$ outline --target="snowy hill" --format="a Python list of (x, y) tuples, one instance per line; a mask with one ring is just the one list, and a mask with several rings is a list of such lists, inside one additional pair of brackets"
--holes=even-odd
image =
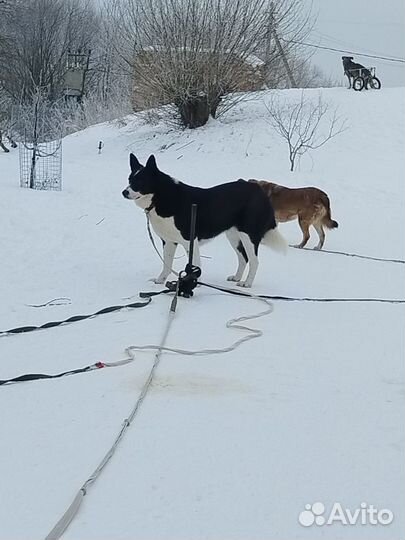
[[(301, 539), (388, 540), (405, 537), (404, 305), (370, 303), (276, 303), (272, 314), (251, 323), (265, 334), (229, 354), (193, 358), (164, 353), (151, 393), (111, 462), (89, 492), (78, 515), (63, 537), (67, 540), (281, 540)], [(290, 174), (287, 150), (267, 123), (262, 97), (240, 105), (223, 118), (195, 131), (177, 131), (162, 123), (152, 127), (130, 116), (123, 122), (99, 125), (67, 137), (64, 143), (64, 191), (44, 192), (19, 189), (17, 151), (0, 155), (1, 281), (0, 330), (61, 319), (136, 299), (139, 291), (160, 289), (146, 280), (160, 272), (160, 262), (147, 237), (144, 214), (120, 194), (127, 184), (129, 151), (143, 161), (153, 152), (161, 169), (189, 184), (207, 186), (240, 178), (268, 179), (291, 187), (315, 185), (330, 195), (333, 216), (340, 228), (327, 233), (325, 249), (404, 260), (405, 202), (404, 178), (405, 100), (403, 88), (357, 93), (340, 88), (322, 90), (322, 96), (348, 118), (349, 129), (300, 162), (299, 170)], [(1, 427), (0, 461), (2, 502), (0, 509), (0, 540), (37, 540), (45, 537), (111, 444), (138, 395), (151, 366), (153, 353), (139, 353), (134, 364), (70, 377), (0, 387)], [(147, 308), (125, 311), (26, 335), (0, 337), (0, 380), (26, 373), (57, 373), (101, 361), (113, 362), (121, 358), (126, 346), (159, 343), (166, 321), (170, 298), (158, 295)], [(285, 258), (262, 247), (258, 274), (252, 292), (289, 296), (405, 299), (404, 265), (291, 249)], [(243, 334), (224, 328), (227, 319), (261, 310), (261, 304), (199, 288), (192, 300), (181, 299), (169, 339), (169, 346), (191, 349), (224, 347)], [(329, 509), (337, 502), (352, 510), (363, 502), (394, 512), (391, 525), (299, 525), (298, 514), (315, 501)], [(220, 237), (202, 247), (204, 280), (222, 285), (237, 263), (227, 241)], [(296, 222), (279, 226), (290, 244), (301, 240)], [(64, 297), (59, 306), (30, 307)], [(299, 90), (287, 90), (286, 99), (297, 99)], [(175, 261), (178, 268), (184, 267), (185, 256)], [(97, 151), (98, 141), (105, 143), (101, 155)], [(307, 92), (317, 100), (318, 89)]]

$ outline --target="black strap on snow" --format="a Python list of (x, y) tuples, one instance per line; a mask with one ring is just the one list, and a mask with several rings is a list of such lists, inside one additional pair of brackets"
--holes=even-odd
[(197, 284), (210, 288), (234, 295), (245, 297), (249, 297), (251, 296), (265, 299), (296, 302), (323, 302), (327, 303), (340, 302), (370, 302), (398, 304), (405, 304), (405, 299), (392, 299), (370, 298), (331, 298), (297, 297), (292, 297), (276, 295), (269, 295), (259, 294), (251, 295), (247, 292), (240, 291), (201, 282)]
[(139, 308), (147, 306), (152, 301), (149, 297), (146, 302), (138, 302), (122, 305), (108, 307), (100, 310), (92, 314), (84, 315), (77, 315), (61, 321), (52, 321), (39, 326), (27, 326), (19, 327), (3, 331), (0, 331), (0, 337), (13, 334), (18, 334), (31, 332), (43, 329), (51, 328), (62, 325), (92, 318), (100, 315), (122, 310), (127, 309)]
[[(169, 293), (174, 292), (171, 288), (166, 288), (166, 289), (159, 291), (140, 292), (139, 295), (142, 298), (149, 298), (160, 295), (161, 294), (165, 294)], [(168, 282), (164, 285), (168, 286), (169, 284), (170, 283), (170, 285), (175, 282)]]
[[(251, 295), (247, 292), (239, 291), (237, 290), (197, 281), (197, 284), (203, 286), (226, 293), (242, 297), (256, 297), (266, 299), (279, 301), (300, 302), (331, 303), (347, 303), (351, 302), (356, 303), (378, 303), (401, 304), (405, 304), (405, 299), (364, 298), (333, 298), (311, 297), (294, 297), (278, 295), (273, 295), (257, 294)], [(146, 292), (139, 293), (142, 298), (147, 298), (158, 295), (173, 292), (172, 286), (175, 282), (167, 282), (165, 286), (169, 288), (160, 291)]]
[(0, 380), (0, 386), (5, 385), (14, 384), (16, 383), (30, 381), (44, 379), (55, 379), (75, 374), (83, 373), (106, 367), (102, 362), (97, 362), (97, 363), (81, 368), (52, 375), (44, 374), (27, 374), (23, 375), (13, 378), (4, 380)]
[(315, 250), (311, 248), (304, 247), (300, 249), (298, 246), (290, 245), (289, 247), (306, 251), (310, 251), (316, 253), (326, 253), (330, 254), (341, 255), (349, 257), (353, 257), (363, 259), (376, 261), (381, 262), (386, 262), (400, 264), (405, 264), (405, 260), (400, 259), (388, 258), (382, 258), (371, 256), (369, 256), (353, 253), (323, 249), (321, 250)]

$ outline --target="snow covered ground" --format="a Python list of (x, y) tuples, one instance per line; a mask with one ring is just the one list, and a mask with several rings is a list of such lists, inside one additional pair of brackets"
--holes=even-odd
[[(404, 305), (371, 303), (275, 303), (274, 313), (251, 324), (264, 331), (264, 336), (226, 355), (199, 357), (163, 355), (155, 383), (141, 411), (107, 468), (89, 492), (77, 517), (63, 538), (69, 540), (286, 540), (298, 539), (397, 540), (405, 537)], [(154, 152), (161, 169), (186, 182), (204, 187), (242, 177), (269, 179), (288, 186), (315, 185), (327, 191), (339, 229), (328, 232), (325, 248), (381, 257), (404, 258), (405, 211), (404, 164), (405, 132), (405, 97), (403, 88), (357, 93), (341, 88), (322, 90), (323, 98), (340, 107), (340, 113), (348, 118), (349, 130), (301, 161), (299, 170), (290, 174), (286, 147), (268, 127), (262, 97), (239, 106), (222, 119), (196, 131), (177, 131), (165, 125), (149, 126), (131, 117), (120, 123), (99, 125), (65, 138), (64, 147), (64, 188), (62, 192), (36, 192), (19, 188), (17, 151), (0, 155), (1, 277), (0, 330), (56, 320), (136, 299), (139, 291), (159, 289), (146, 280), (160, 272), (160, 263), (147, 238), (144, 213), (120, 195), (127, 183), (129, 151), (143, 161)], [(111, 444), (136, 399), (152, 363), (153, 353), (139, 353), (134, 364), (50, 381), (31, 382), (0, 388), (1, 431), (0, 448), (0, 540), (37, 540), (45, 537)], [(146, 308), (125, 311), (66, 326), (25, 335), (0, 338), (0, 380), (31, 372), (56, 373), (100, 361), (118, 361), (127, 345), (159, 342), (167, 319), (169, 298), (161, 295)], [(291, 249), (285, 258), (262, 247), (260, 268), (252, 292), (293, 296), (405, 298), (404, 265)], [(228, 318), (261, 310), (261, 304), (199, 288), (192, 300), (181, 299), (167, 345), (195, 349), (226, 346), (243, 334), (224, 327)], [(391, 510), (395, 517), (390, 525), (301, 525), (297, 519), (305, 504), (323, 502), (326, 516), (336, 501), (353, 511), (363, 503)], [(204, 280), (222, 285), (236, 265), (235, 255), (222, 237), (202, 247)], [(301, 239), (296, 222), (279, 227), (291, 244)], [(40, 308), (29, 307), (60, 297), (70, 298), (69, 304)], [(283, 91), (287, 99), (298, 99), (298, 90)], [(97, 151), (98, 141), (105, 143), (101, 155)], [(185, 256), (175, 262), (180, 269), (185, 263)], [(318, 90), (308, 91), (317, 100)]]

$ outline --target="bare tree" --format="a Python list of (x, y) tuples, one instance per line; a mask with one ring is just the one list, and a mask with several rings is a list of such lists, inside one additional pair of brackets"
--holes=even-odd
[(318, 149), (332, 138), (346, 130), (346, 120), (338, 117), (338, 108), (331, 109), (330, 105), (322, 99), (321, 94), (318, 95), (318, 100), (314, 101), (306, 96), (302, 90), (299, 100), (294, 102), (287, 101), (285, 97), (275, 96), (265, 105), (269, 115), (269, 123), (282, 138), (287, 142), (289, 153), (290, 171), (294, 171), (295, 161), (308, 151)]
[(50, 100), (59, 99), (63, 86), (63, 82), (66, 69), (66, 54), (68, 49), (77, 47), (88, 48), (91, 44), (94, 33), (95, 13), (88, 0), (5, 0), (5, 6), (0, 29), (0, 80), (3, 88), (16, 102), (28, 100), (37, 87), (47, 87)]
[[(263, 55), (268, 31), (268, 0), (113, 0), (109, 13), (119, 29), (119, 39), (116, 43), (123, 61), (133, 75), (134, 81), (134, 92), (141, 96), (146, 106), (165, 104), (174, 107), (182, 125), (192, 128), (205, 124), (210, 115), (215, 117), (244, 96), (234, 94), (242, 89), (247, 79), (253, 77), (254, 67)], [(302, 0), (277, 0), (277, 7), (277, 18), (281, 33), (284, 25), (292, 24), (294, 12), (290, 5), (302, 5)]]
[(130, 91), (125, 82), (122, 85), (118, 84), (107, 87), (108, 93), (105, 86), (100, 87), (96, 86), (89, 90), (79, 104), (75, 103), (66, 103), (61, 108), (61, 112), (65, 119), (65, 133), (69, 134), (101, 122), (111, 121), (122, 117), (132, 113), (131, 98)]
[(133, 80), (127, 69), (123, 69), (122, 62), (116, 47), (112, 46), (112, 41), (119, 36), (119, 31), (115, 34), (112, 20), (107, 17), (107, 11), (97, 13), (97, 27), (93, 37), (92, 48), (89, 69), (86, 79), (86, 92), (79, 108), (71, 107), (73, 115), (69, 120), (68, 125), (69, 130), (77, 127), (81, 129), (93, 123), (108, 121), (134, 112), (132, 108), (133, 88)]
[(331, 77), (326, 75), (318, 66), (313, 64), (307, 59), (296, 58), (292, 61), (292, 65), (297, 83), (297, 87), (302, 88), (322, 88), (339, 86), (338, 82)]
[[(62, 115), (69, 120), (69, 129), (87, 127), (91, 122), (104, 121), (124, 110), (122, 77), (118, 77), (117, 71), (112, 69), (111, 48), (104, 36), (104, 23), (100, 10), (95, 7), (91, 0), (0, 0), (0, 133), (9, 137), (12, 122), (11, 111), (32, 105), (31, 100), (37, 97), (37, 89), (46, 94), (46, 101), (57, 103)], [(90, 68), (87, 72), (86, 81), (86, 94), (82, 103), (63, 103), (64, 88), (66, 84), (67, 60), (67, 51), (85, 50), (92, 49)], [(129, 112), (130, 108), (128, 105), (124, 111)]]
[(0, 84), (0, 148), (5, 152), (9, 152), (9, 150), (5, 144), (6, 137), (12, 148), (18, 147), (15, 141), (13, 132), (15, 124), (15, 119), (14, 114), (15, 108), (13, 107), (13, 103), (9, 96), (3, 91)]
[(0, 126), (0, 147), (3, 151), (8, 153), (9, 151), (9, 150), (5, 145), (4, 141), (3, 140), (3, 131)]
[(13, 125), (12, 114), (12, 105), (11, 101), (5, 93), (1, 91), (0, 87), (0, 148), (5, 152), (9, 152), (9, 150), (5, 144), (5, 138), (7, 137), (12, 147), (15, 148), (17, 145), (12, 137), (12, 129)]
[[(9, 152), (9, 150), (5, 144), (5, 137), (8, 131), (11, 115), (11, 107), (10, 98), (3, 89), (3, 79), (4, 77), (0, 70), (0, 148), (5, 152)], [(7, 27), (13, 10), (15, 5), (15, 0), (0, 0), (0, 65), (7, 45)]]

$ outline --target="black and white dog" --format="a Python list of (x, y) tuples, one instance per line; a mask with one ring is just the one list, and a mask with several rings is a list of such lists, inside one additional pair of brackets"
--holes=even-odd
[[(205, 189), (188, 185), (178, 181), (158, 169), (154, 155), (150, 156), (145, 166), (142, 166), (134, 155), (130, 153), (130, 168), (129, 185), (122, 193), (125, 198), (132, 200), (148, 213), (152, 227), (163, 242), (164, 264), (160, 275), (152, 281), (156, 283), (164, 283), (171, 271), (177, 245), (181, 244), (187, 251), (189, 246), (191, 213), (191, 204), (197, 204), (196, 239), (194, 250), (193, 265), (201, 266), (198, 243), (225, 233), (238, 257), (238, 267), (236, 273), (227, 279), (243, 287), (251, 287), (258, 268), (258, 244), (263, 243), (279, 251), (285, 251), (287, 245), (284, 239), (278, 231), (272, 206), (268, 199), (258, 185), (240, 180)], [(248, 262), (249, 270), (246, 280), (242, 282), (242, 277)]]

